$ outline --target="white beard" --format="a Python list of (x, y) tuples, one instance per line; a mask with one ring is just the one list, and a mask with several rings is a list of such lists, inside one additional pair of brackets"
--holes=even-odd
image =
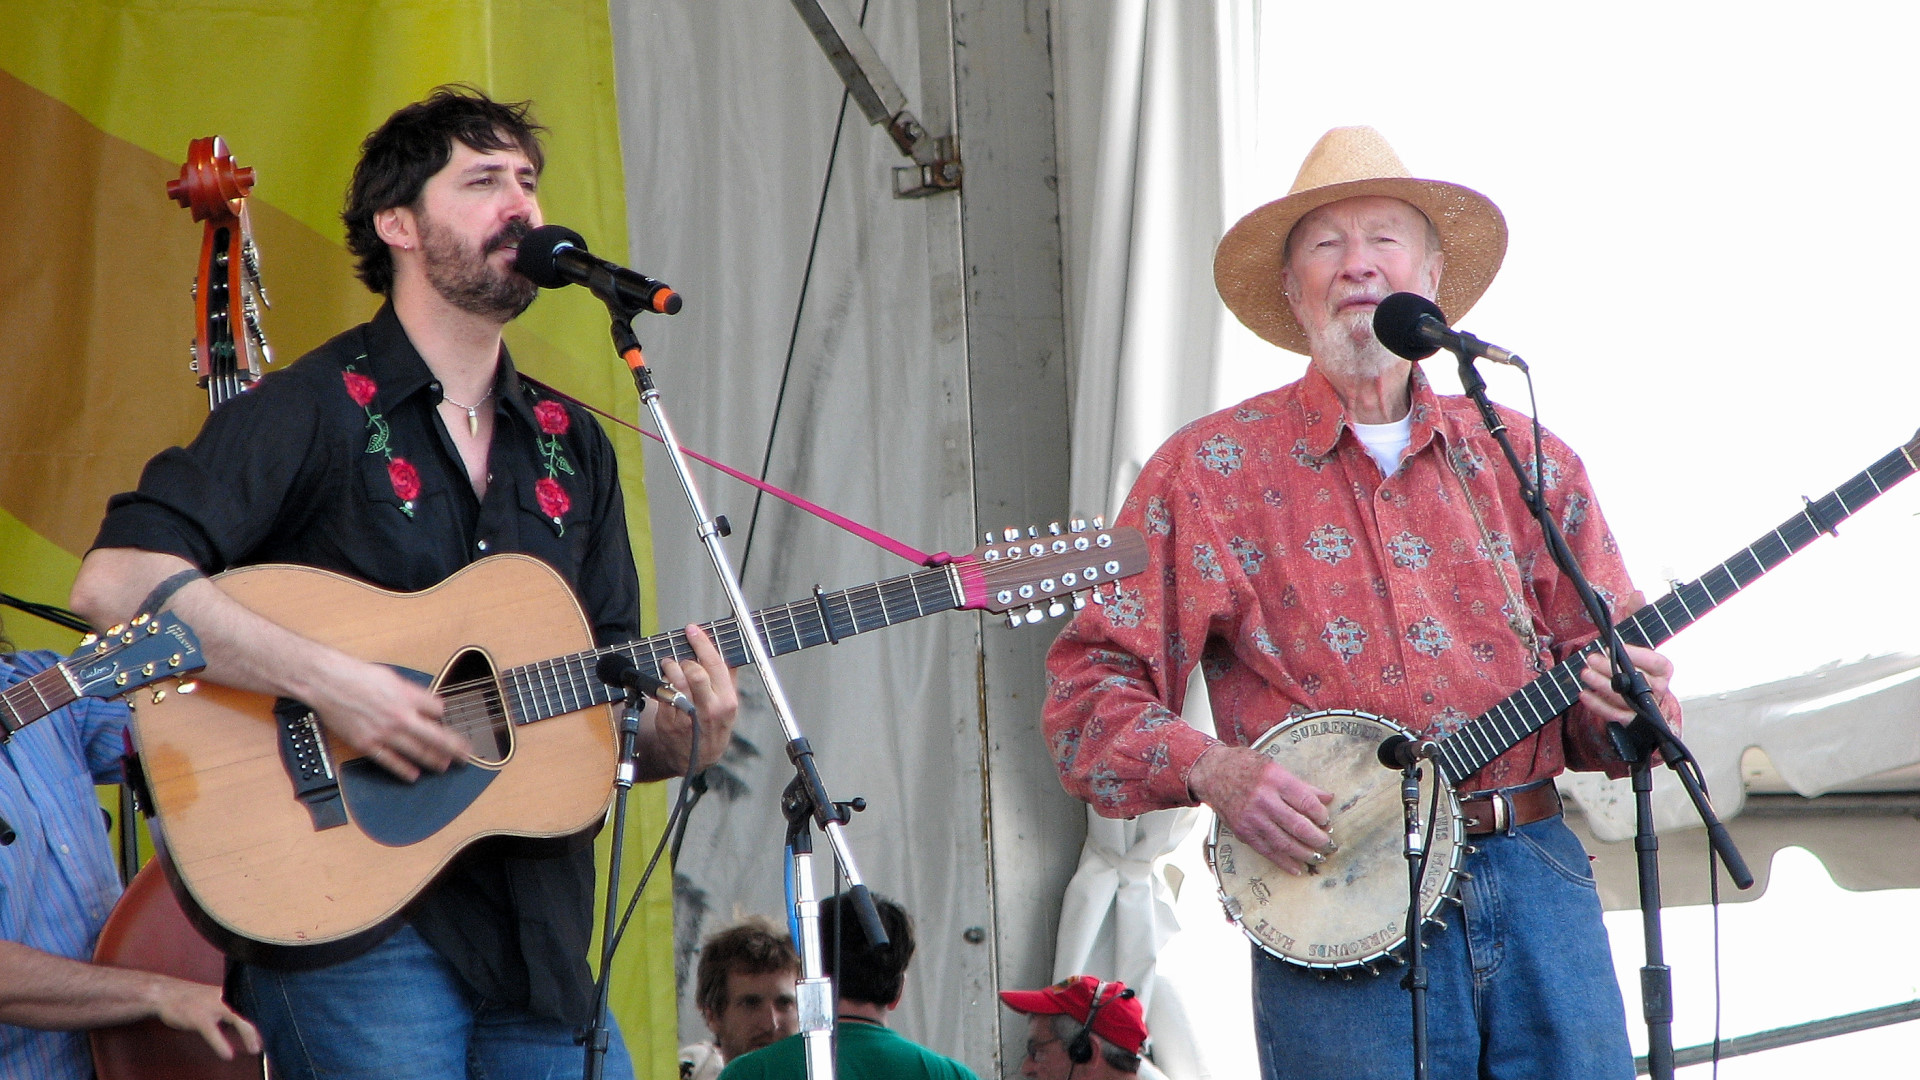
[(1319, 332), (1308, 330), (1310, 354), (1328, 375), (1359, 379), (1377, 378), (1389, 371), (1402, 360), (1384, 347), (1372, 331), (1370, 312), (1355, 311), (1335, 319)]

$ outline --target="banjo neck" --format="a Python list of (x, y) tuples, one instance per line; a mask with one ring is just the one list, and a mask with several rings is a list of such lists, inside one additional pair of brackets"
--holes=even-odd
[[(1626, 643), (1652, 648), (1660, 645), (1796, 553), (1915, 472), (1920, 455), (1920, 433), (1820, 499), (1807, 501), (1803, 509), (1694, 581), (1679, 586), (1615, 625)], [(1574, 704), (1582, 690), (1578, 674), (1588, 656), (1604, 648), (1598, 638), (1439, 742), (1435, 761), (1455, 787)]]

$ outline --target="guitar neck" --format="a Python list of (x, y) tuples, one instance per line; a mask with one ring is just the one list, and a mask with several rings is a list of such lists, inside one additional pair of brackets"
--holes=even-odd
[[(951, 569), (939, 567), (757, 611), (751, 616), (773, 656), (783, 655), (959, 607), (962, 599)], [(642, 671), (657, 677), (666, 660), (689, 660), (695, 655), (684, 631), (673, 631), (629, 643), (557, 657), (501, 673), (514, 723), (529, 723), (618, 699), (620, 692), (601, 681), (596, 672), (600, 657), (617, 652), (633, 660)], [(737, 619), (729, 618), (701, 624), (731, 668), (751, 662)]]
[[(1821, 499), (1809, 501), (1805, 508), (1693, 582), (1683, 584), (1615, 625), (1626, 643), (1654, 648), (1668, 640), (1869, 503), (1915, 472), (1919, 438), (1889, 453)], [(1450, 782), (1457, 785), (1574, 704), (1582, 688), (1578, 676), (1587, 656), (1605, 647), (1597, 639), (1439, 742), (1437, 760)]]
[(24, 727), (77, 700), (79, 696), (61, 665), (57, 664), (0, 691), (0, 744)]

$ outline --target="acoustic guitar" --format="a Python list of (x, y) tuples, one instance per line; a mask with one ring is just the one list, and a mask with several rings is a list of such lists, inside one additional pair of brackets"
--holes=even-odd
[[(187, 625), (165, 614), (157, 617), (139, 616), (126, 625), (112, 627), (102, 635), (86, 635), (75, 652), (28, 678), (0, 691), (0, 744), (9, 741), (20, 729), (84, 697), (107, 699), (127, 695), (140, 688), (169, 679), (178, 680), (205, 667), (198, 640)], [(193, 681), (178, 681), (175, 692), (191, 694), (198, 688)], [(154, 700), (162, 700), (168, 695), (164, 689), (154, 693)]]
[[(291, 630), (366, 660), (388, 664), (444, 696), (445, 723), (469, 742), (469, 756), (445, 772), (403, 782), (333, 737), (304, 705), (207, 683), (191, 698), (172, 697), (138, 713), (134, 730), (175, 889), (199, 930), (231, 954), (252, 962), (295, 968), (337, 961), (369, 948), (397, 926), (404, 908), (463, 848), (485, 837), (566, 838), (596, 825), (610, 804), (615, 770), (615, 691), (594, 674), (601, 656), (621, 652), (648, 673), (693, 653), (682, 631), (595, 650), (587, 621), (564, 580), (546, 564), (524, 555), (496, 555), (471, 564), (435, 587), (413, 594), (387, 591), (320, 569), (275, 564), (232, 570), (213, 580), (235, 600)], [(1104, 597), (1098, 590), (1146, 567), (1146, 541), (1136, 530), (1098, 528), (1024, 537), (1013, 530), (946, 565), (753, 613), (775, 656), (953, 609), (987, 610), (1027, 624)], [(731, 667), (748, 663), (740, 626), (731, 618), (705, 626)]]

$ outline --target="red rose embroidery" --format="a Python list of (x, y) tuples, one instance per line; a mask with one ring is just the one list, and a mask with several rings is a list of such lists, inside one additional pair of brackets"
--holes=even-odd
[(565, 434), (569, 430), (570, 421), (568, 413), (561, 404), (551, 401), (541, 401), (535, 405), (534, 412), (540, 428), (544, 433), (551, 435)]
[(417, 498), (420, 492), (420, 478), (414, 466), (405, 459), (395, 457), (388, 462), (389, 478), (394, 491), (403, 501), (410, 502)]
[(571, 505), (570, 498), (564, 487), (556, 480), (550, 477), (543, 477), (536, 482), (536, 493), (539, 504), (543, 513), (557, 521), (567, 513)]
[(347, 391), (352, 399), (363, 408), (370, 406), (377, 393), (377, 385), (373, 380), (352, 371), (345, 371), (343, 375)]

